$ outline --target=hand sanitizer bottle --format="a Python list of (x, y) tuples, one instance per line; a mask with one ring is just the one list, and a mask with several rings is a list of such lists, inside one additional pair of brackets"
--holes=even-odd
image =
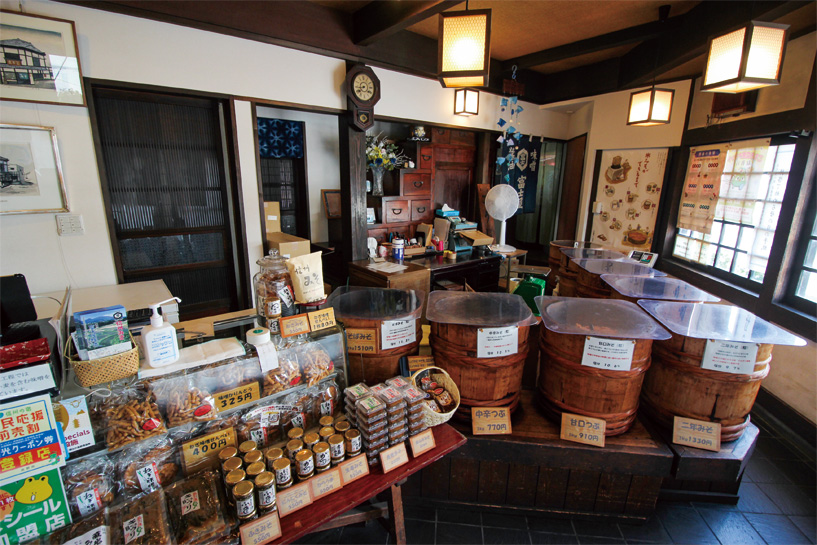
[(163, 304), (174, 300), (181, 302), (180, 298), (175, 297), (155, 304), (148, 305), (152, 312), (150, 320), (150, 325), (143, 328), (141, 334), (145, 360), (150, 367), (157, 368), (175, 363), (179, 358), (179, 350), (176, 338), (175, 328), (159, 314), (158, 309)]

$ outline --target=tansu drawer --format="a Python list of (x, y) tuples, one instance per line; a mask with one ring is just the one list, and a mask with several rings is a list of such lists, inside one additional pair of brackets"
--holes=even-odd
[(431, 201), (423, 199), (424, 200), (411, 200), (411, 221), (422, 221), (430, 223), (433, 218), (433, 211), (431, 205)]
[(410, 172), (406, 172), (401, 175), (402, 191), (401, 190), (402, 195), (430, 195), (431, 177), (431, 173)]
[(410, 221), (411, 217), (411, 213), (408, 200), (393, 200), (387, 201), (383, 200), (383, 212), (385, 220), (385, 223), (404, 222)]

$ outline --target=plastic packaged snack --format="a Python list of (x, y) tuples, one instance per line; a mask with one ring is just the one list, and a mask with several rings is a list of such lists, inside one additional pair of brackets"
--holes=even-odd
[(370, 424), (362, 422), (359, 427), (360, 431), (365, 433), (371, 435), (377, 432), (386, 428), (389, 424), (387, 419), (380, 419)]
[(412, 386), (410, 386), (401, 392), (410, 410), (415, 407), (421, 404), (426, 397), (425, 394)]
[(283, 433), (287, 434), (291, 429), (296, 428), (306, 429), (313, 427), (312, 404), (312, 399), (307, 392), (297, 392), (283, 397), (282, 404), (288, 407), (282, 414), (282, 427)]
[(398, 421), (405, 420), (408, 414), (405, 408), (399, 408), (392, 411), (387, 412), (387, 416), (388, 420), (392, 423)]
[(162, 436), (154, 439), (136, 444), (128, 447), (118, 454), (117, 461), (117, 473), (126, 491), (134, 493), (142, 492), (147, 493), (170, 484), (174, 481), (179, 471), (178, 455), (172, 439), (168, 436)]
[(374, 396), (369, 396), (358, 400), (356, 403), (356, 409), (358, 417), (358, 420), (366, 421), (370, 423), (386, 417), (386, 405), (381, 400)]
[(426, 407), (435, 412), (440, 413), (441, 411), (440, 407), (438, 406), (437, 402), (432, 399), (429, 399), (425, 401)]
[(381, 438), (387, 436), (388, 430), (384, 428), (379, 430), (372, 433), (371, 434), (361, 430), (361, 435), (364, 441), (368, 444), (375, 442)]
[(195, 382), (189, 374), (176, 377), (158, 379), (150, 383), (151, 390), (155, 396), (158, 405), (165, 415), (168, 427), (172, 428), (192, 422), (200, 422), (213, 420), (217, 417), (218, 411), (213, 397), (207, 390), (196, 387)]
[(387, 385), (393, 387), (399, 390), (402, 390), (411, 386), (409, 382), (405, 378), (401, 376), (397, 376), (386, 380), (385, 383)]
[(106, 443), (109, 451), (115, 450), (125, 445), (168, 432), (152, 393), (146, 391), (144, 384), (137, 384), (109, 397), (103, 402), (106, 433)]
[(48, 543), (51, 545), (61, 545), (72, 542), (70, 540), (77, 540), (81, 544), (89, 543), (95, 545), (110, 545), (110, 531), (108, 527), (107, 516), (107, 509), (103, 509), (86, 518), (60, 529), (52, 533), (48, 536)]
[(420, 422), (423, 421), (423, 414), (421, 410), (420, 410), (413, 413), (409, 412), (407, 417), (409, 424), (416, 422)]
[(220, 361), (212, 364), (195, 373), (195, 380), (200, 387), (214, 394), (230, 390), (256, 382), (261, 381), (261, 371), (257, 358), (252, 354)]
[(169, 545), (173, 543), (172, 532), (166, 507), (164, 489), (160, 489), (147, 494), (143, 494), (133, 498), (126, 502), (111, 508), (109, 518), (111, 534), (111, 543), (129, 545)]
[(62, 471), (62, 476), (71, 515), (73, 520), (78, 520), (98, 512), (111, 504), (117, 494), (117, 484), (115, 476), (115, 463), (105, 455), (89, 458), (80, 459), (73, 462), (69, 461)]
[(263, 377), (263, 396), (267, 396), (287, 390), (302, 383), (302, 377), (298, 360), (296, 345), (290, 345), (279, 349), (278, 354), (278, 359), (279, 367), (272, 371), (265, 373)]
[(289, 408), (279, 404), (270, 404), (256, 407), (244, 413), (236, 427), (239, 443), (249, 440), (255, 441), (259, 448), (264, 448), (283, 439), (282, 426), (283, 415)]
[(171, 485), (165, 491), (172, 529), (177, 545), (197, 545), (218, 540), (230, 533), (230, 527), (222, 514), (225, 510), (219, 497), (217, 485), (218, 478), (214, 472), (207, 471), (199, 473)]
[(301, 366), (304, 378), (309, 386), (315, 386), (324, 378), (330, 375), (334, 370), (334, 364), (330, 356), (318, 342), (310, 342), (299, 346), (298, 360)]
[(329, 380), (319, 385), (315, 390), (316, 395), (313, 398), (313, 406), (315, 410), (316, 421), (323, 417), (328, 416), (333, 417), (340, 409), (340, 401), (339, 388), (337, 384), (334, 380)]
[(359, 383), (345, 388), (345, 397), (347, 402), (351, 402), (352, 406), (359, 399), (366, 396), (371, 394), (370, 388), (363, 383)]

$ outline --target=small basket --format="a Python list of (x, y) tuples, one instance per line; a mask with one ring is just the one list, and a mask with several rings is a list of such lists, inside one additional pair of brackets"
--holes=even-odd
[(71, 364), (80, 385), (85, 388), (135, 375), (139, 372), (139, 353), (137, 345), (129, 331), (128, 334), (134, 348), (119, 354), (86, 361), (80, 360), (77, 355), (71, 338), (67, 339), (64, 355)]
[(425, 424), (429, 427), (437, 426), (446, 422), (453, 417), (460, 405), (460, 394), (457, 386), (446, 371), (438, 367), (427, 367), (412, 374), (411, 379), (413, 384), (416, 388), (421, 389), (416, 379), (421, 373), (430, 372), (432, 379), (445, 388), (456, 402), (455, 407), (450, 411), (446, 413), (439, 413), (428, 408), (424, 401), (422, 408)]

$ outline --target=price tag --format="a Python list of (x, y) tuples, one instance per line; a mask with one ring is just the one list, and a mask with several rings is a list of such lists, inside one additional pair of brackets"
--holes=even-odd
[(279, 492), (277, 501), (278, 503), (278, 511), (281, 518), (307, 506), (312, 503), (311, 487), (311, 483), (307, 481), (299, 484), (293, 487)]
[(224, 448), (230, 446), (237, 446), (236, 436), (234, 428), (230, 427), (213, 433), (184, 442), (181, 447), (183, 463), (186, 476), (202, 469), (216, 469), (219, 467), (218, 458), (218, 453)]
[(620, 371), (628, 371), (631, 369), (632, 359), (636, 341), (632, 340), (620, 340), (605, 338), (587, 336), (585, 342), (581, 365), (605, 370)]
[(721, 442), (721, 424), (675, 416), (673, 430), (673, 443), (717, 452), (720, 450)]
[(281, 337), (285, 338), (310, 332), (310, 326), (307, 314), (300, 314), (292, 316), (279, 318)]
[(493, 435), (512, 434), (512, 429), (510, 418), (510, 411), (505, 407), (472, 407), (472, 433), (475, 435)]
[(368, 461), (365, 455), (359, 455), (338, 465), (339, 469), (340, 467), (343, 484), (346, 485), (369, 474), (369, 470)]
[(313, 501), (339, 490), (343, 487), (343, 484), (340, 469), (337, 467), (329, 471), (317, 475), (308, 481), (312, 487), (312, 491)]
[(262, 373), (268, 373), (279, 369), (279, 362), (277, 350), (272, 342), (269, 342), (264, 344), (255, 346), (259, 361)]
[(597, 419), (569, 413), (562, 413), (561, 431), (560, 438), (564, 440), (591, 445), (593, 446), (604, 447), (605, 439), (606, 421), (602, 419)]
[(308, 319), (312, 332), (316, 332), (328, 328), (334, 327), (336, 324), (333, 307), (330, 307), (325, 309), (311, 312), (308, 313)]
[(407, 320), (391, 320), (381, 322), (381, 348), (385, 350), (407, 345), (416, 341), (416, 319), (409, 319)]
[(380, 456), (384, 474), (389, 472), (409, 462), (408, 455), (406, 450), (405, 443), (400, 443), (392, 447), (381, 452)]
[(435, 366), (435, 361), (433, 356), (408, 356), (408, 366), (411, 373), (418, 371), (427, 367)]
[(500, 357), (518, 353), (518, 326), (510, 326), (508, 327), (486, 328), (479, 328), (477, 338), (477, 358), (487, 358)]
[(258, 400), (260, 397), (259, 387), (257, 381), (228, 391), (216, 393), (215, 397), (217, 407), (222, 411), (234, 408)]
[(376, 329), (346, 329), (347, 349), (348, 353), (373, 354), (377, 353), (377, 333)]
[(109, 544), (108, 526), (103, 525), (95, 528), (78, 537), (65, 542), (64, 545), (70, 545)]
[(436, 445), (432, 429), (428, 429), (412, 437), (409, 440), (412, 452), (412, 456), (416, 458), (425, 453), (433, 449)]
[(279, 538), (282, 534), (279, 515), (277, 511), (275, 511), (251, 522), (241, 525), (239, 530), (240, 534), (240, 541), (242, 545), (265, 545)]
[(753, 374), (757, 356), (760, 345), (756, 343), (747, 343), (730, 341), (708, 340), (705, 348), (701, 368), (735, 374)]

